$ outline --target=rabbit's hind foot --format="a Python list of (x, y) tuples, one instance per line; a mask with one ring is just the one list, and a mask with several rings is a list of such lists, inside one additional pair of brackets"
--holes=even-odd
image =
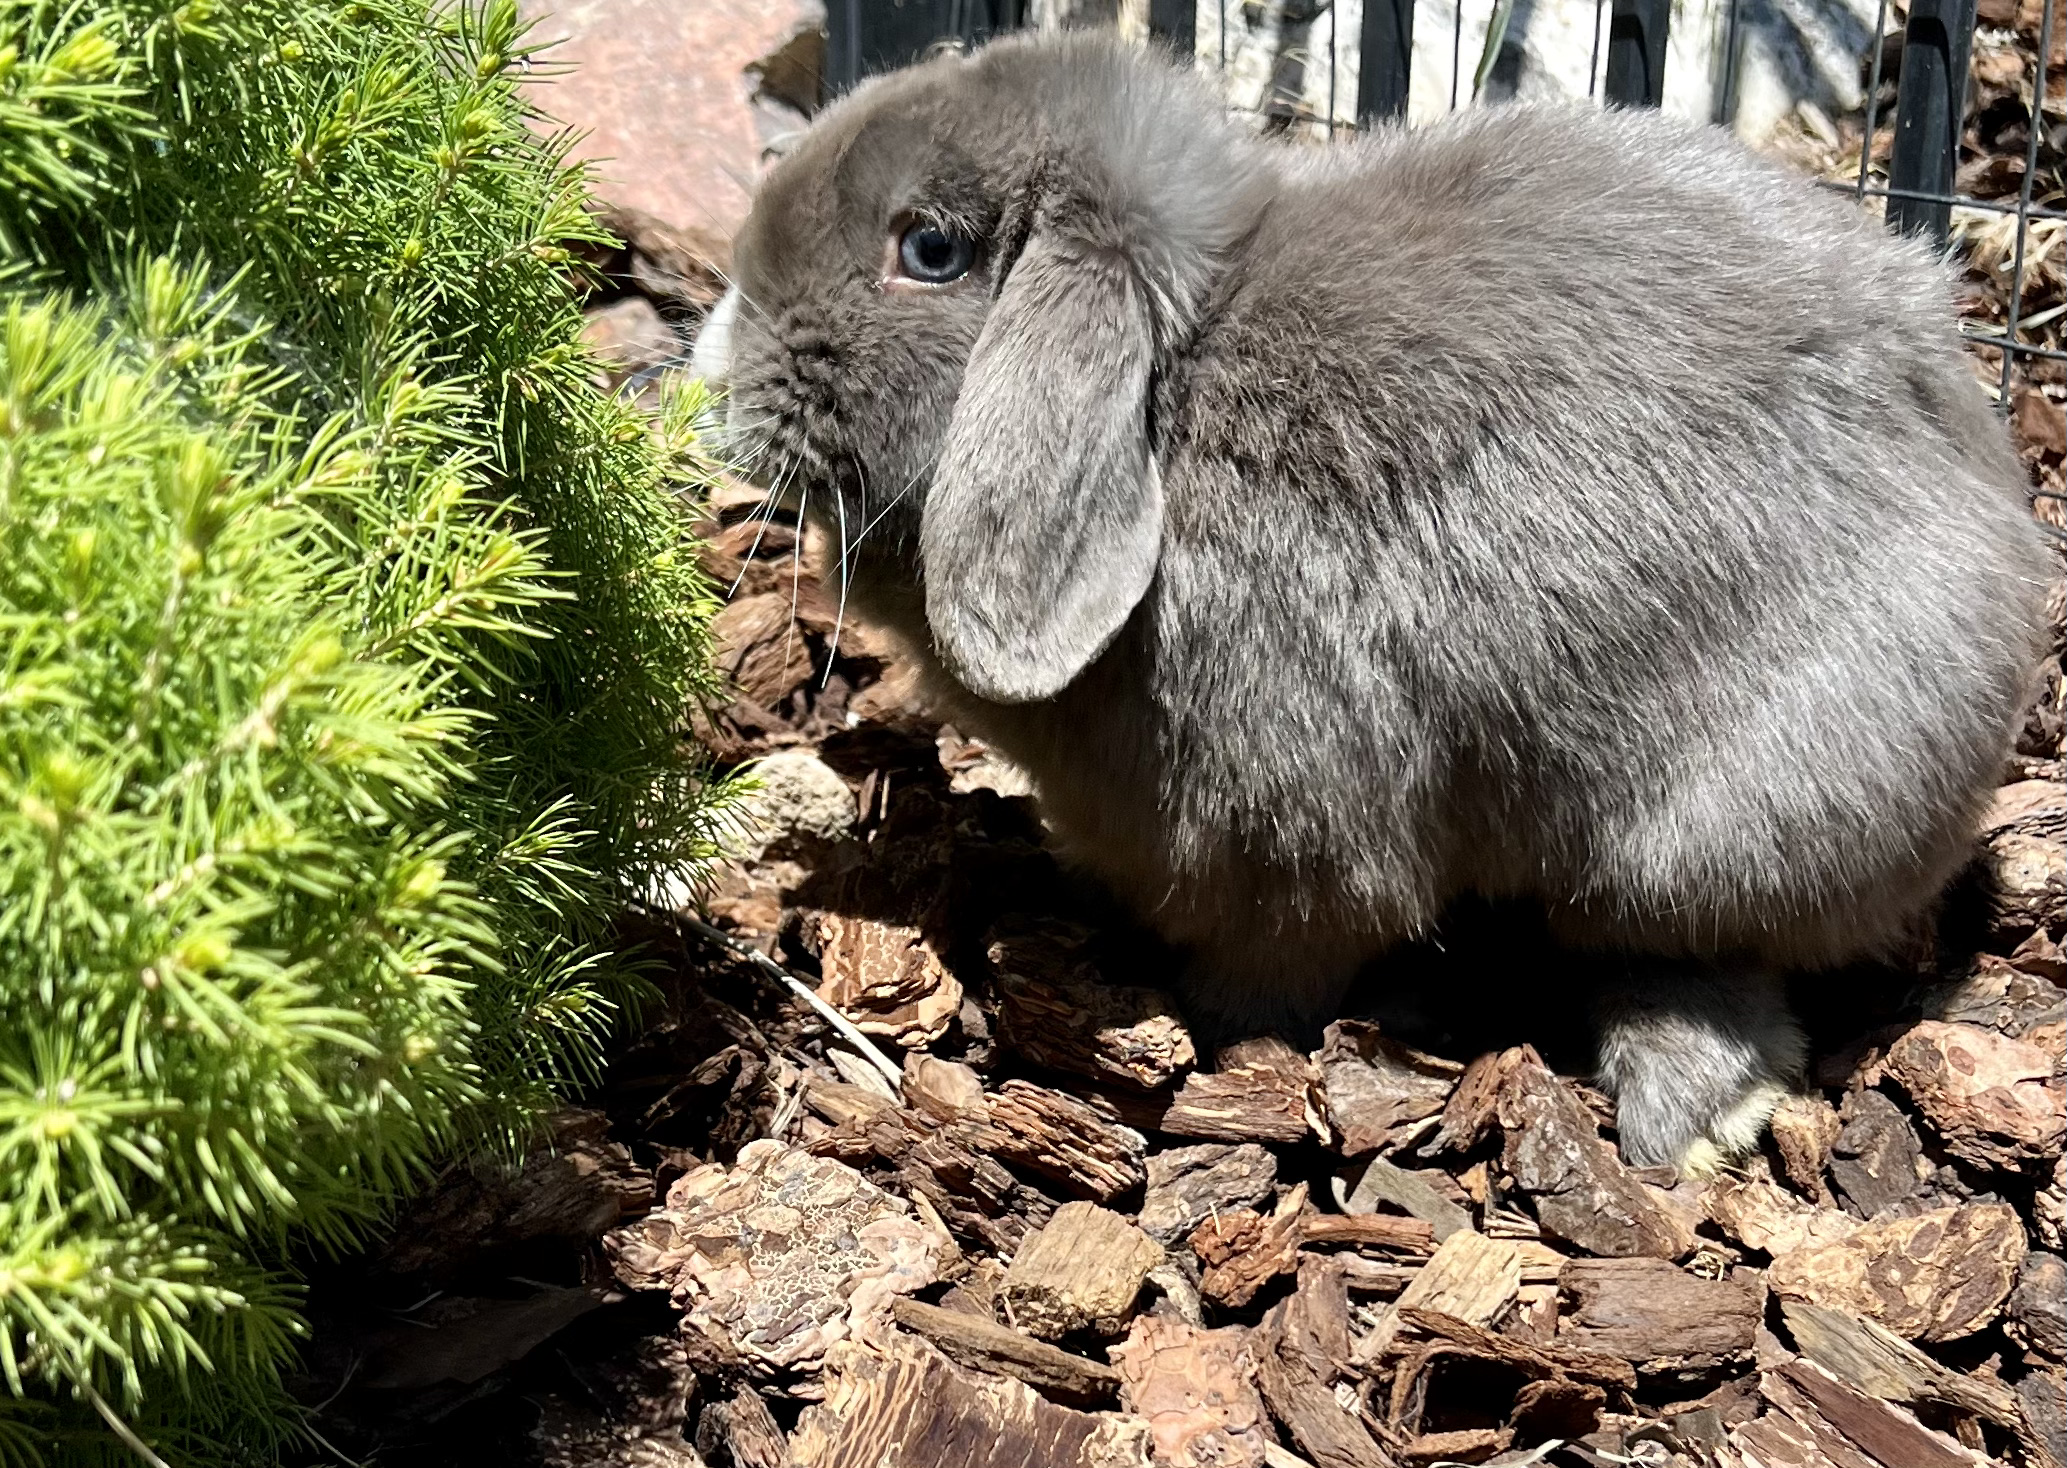
[(1805, 1041), (1786, 1004), (1784, 985), (1777, 976), (1755, 968), (1640, 960), (1603, 988), (1599, 1006), (1597, 1078), (1615, 1098), (1622, 1153), (1633, 1166), (1674, 1165), (1687, 1176), (1706, 1176), (1757, 1149), (1776, 1104), (1796, 1086), (1803, 1068)]

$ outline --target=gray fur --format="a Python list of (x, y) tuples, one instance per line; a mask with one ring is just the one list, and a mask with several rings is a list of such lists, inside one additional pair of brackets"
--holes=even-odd
[(944, 668), (976, 696), (1002, 703), (1024, 703), (1057, 695), (1111, 642), (1146, 593), (1157, 568), (1163, 504), (1147, 430), (1153, 337), (1147, 310), (1124, 258), (1041, 232), (1018, 257), (972, 351), (925, 505), (918, 560), (926, 568), (927, 621)]
[[(1068, 847), (1196, 959), (1187, 1002), (1223, 1024), (1303, 1028), (1331, 1015), (1360, 964), (1427, 927), (1458, 893), (1540, 899), (1564, 938), (1607, 954), (1685, 961), (1678, 988), (1657, 973), (1603, 1010), (1602, 1076), (1624, 1096), (1624, 1147), (1650, 1161), (1735, 1142), (1729, 1112), (1798, 1064), (1799, 1040), (1765, 972), (1838, 964), (1883, 949), (1961, 863), (1977, 808), (2000, 771), (2035, 654), (2045, 559), (2006, 437), (1956, 352), (1945, 270), (1858, 210), (1750, 156), (1724, 136), (1653, 114), (1513, 106), (1321, 151), (1251, 139), (1188, 76), (1138, 52), (1082, 36), (1009, 40), (876, 81), (829, 111), (767, 181), (737, 248), (741, 305), (724, 352), (738, 427), (813, 504), (870, 530), (846, 558), (850, 604), (907, 641), (957, 719), (1025, 766)], [(886, 244), (909, 217), (960, 223), (987, 243), (979, 269), (956, 286), (885, 289)]]
[(1807, 1047), (1787, 1008), (1783, 982), (1772, 972), (1741, 965), (1710, 965), (1683, 959), (1604, 961), (1606, 982), (1594, 1008), (1600, 1035), (1599, 1072), (1614, 1090), (1624, 1153), (1637, 1165), (1711, 1163), (1754, 1148), (1776, 1101), (1799, 1081)]

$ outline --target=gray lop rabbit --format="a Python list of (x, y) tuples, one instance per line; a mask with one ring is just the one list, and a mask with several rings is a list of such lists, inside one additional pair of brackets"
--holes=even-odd
[(1630, 1159), (1698, 1168), (1751, 1146), (1803, 1058), (1780, 978), (1885, 950), (1963, 862), (1977, 809), (2002, 768), (2036, 652), (2046, 559), (2005, 435), (1955, 349), (1948, 277), (1924, 250), (1713, 133), (1649, 114), (1512, 107), (1324, 149), (1279, 146), (1248, 135), (1190, 74), (1139, 50), (1083, 36), (1003, 41), (871, 82), (828, 110), (765, 181), (736, 247), (736, 284), (698, 340), (697, 368), (728, 386), (734, 431), (840, 546), (850, 606), (909, 644), (952, 716), (1025, 767), (1064, 845), (1193, 958), (1183, 1000), (1209, 1026), (1306, 1032), (1333, 1015), (1360, 965), (1428, 927), (1460, 894), (1539, 900), (1559, 936), (1600, 962), (1599, 1063)]

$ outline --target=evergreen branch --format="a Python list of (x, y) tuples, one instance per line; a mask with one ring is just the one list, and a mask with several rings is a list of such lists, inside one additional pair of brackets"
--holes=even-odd
[(628, 897), (709, 856), (728, 793), (682, 739), (686, 709), (718, 691), (706, 644), (716, 600), (697, 569), (676, 484), (713, 473), (676, 398), (656, 428), (593, 388), (566, 246), (600, 236), (564, 135), (538, 134), (514, 63), (535, 54), (513, 0), (0, 1), (0, 1003), (16, 1022), (0, 1042), (0, 1461), (61, 1439), (134, 1452), (117, 1425), (169, 1461), (205, 1460), (224, 1440), (278, 1441), (279, 1369), (300, 1327), (292, 1288), (261, 1264), (301, 1240), (343, 1247), (452, 1150), (513, 1145), (563, 1089), (595, 1074), (604, 1037), (640, 983), (611, 947), (610, 923)]

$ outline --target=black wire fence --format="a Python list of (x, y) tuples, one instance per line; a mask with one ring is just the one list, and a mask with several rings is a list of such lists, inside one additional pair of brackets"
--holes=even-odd
[[(1865, 70), (1864, 120), (1848, 180), (1824, 179), (1861, 200), (1883, 199), (1889, 227), (1952, 244), (1956, 209), (2000, 218), (2014, 230), (2009, 241), (1996, 240), (2000, 299), (1983, 323), (1968, 322), (1968, 340), (2001, 361), (1996, 386), (2006, 412), (2018, 382), (2061, 382), (2067, 353), (2038, 337), (2045, 326), (2056, 341), (2062, 305), (2035, 312), (2027, 307), (2033, 262), (2067, 252), (2067, 210), (2057, 178), (2067, 123), (2048, 124), (2046, 98), (2065, 81), (2053, 60), (2064, 0), (2039, 0), (2035, 72), (2021, 98), (2024, 134), (2021, 179), (2013, 196), (1984, 197), (1961, 188), (1961, 140), (1969, 135), (1978, 0), (1908, 0), (1898, 30), (1890, 26), (1901, 0), (1880, 0)], [(970, 45), (1038, 21), (1033, 7), (1065, 5), (1070, 0), (829, 0), (824, 89), (834, 95), (870, 74), (908, 63), (943, 43)], [(1665, 101), (1672, 0), (1595, 0), (1591, 94), (1610, 105), (1657, 108)], [(1414, 51), (1415, 0), (1363, 0), (1356, 41), (1354, 125), (1368, 126), (1406, 117)], [(1339, 0), (1105, 0), (1124, 29), (1129, 23), (1203, 65), (1229, 67), (1229, 5), (1272, 3), (1310, 23)], [(1734, 115), (1740, 12), (1756, 0), (1727, 0), (1717, 121)], [(1334, 134), (1337, 114), (1336, 17), (1326, 30), (1326, 72), (1325, 133)], [(1456, 107), (1463, 82), (1463, 7), (1457, 6), (1448, 97)], [(1498, 26), (1513, 0), (1489, 0)], [(1202, 11), (1221, 33), (1198, 34)], [(1892, 119), (1882, 97), (1893, 86)]]

